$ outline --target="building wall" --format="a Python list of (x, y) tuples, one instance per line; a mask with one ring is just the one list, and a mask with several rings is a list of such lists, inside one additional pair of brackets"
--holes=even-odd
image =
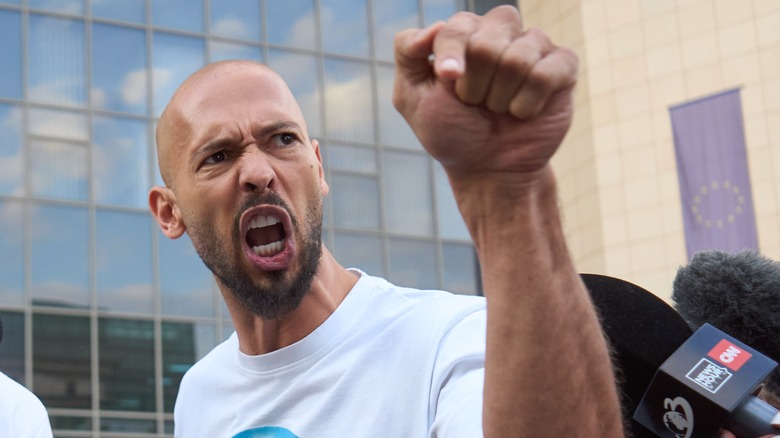
[(573, 48), (580, 57), (580, 79), (576, 95), (576, 114), (572, 130), (555, 162), (561, 181), (561, 202), (564, 207), (565, 227), (579, 270), (606, 274), (633, 281), (667, 299), (677, 268), (687, 263), (669, 107), (735, 87), (741, 90), (746, 144), (760, 250), (766, 256), (780, 260), (780, 53), (780, 2), (769, 0), (682, 0), (524, 0), (521, 5), (526, 26), (544, 28), (559, 44)]

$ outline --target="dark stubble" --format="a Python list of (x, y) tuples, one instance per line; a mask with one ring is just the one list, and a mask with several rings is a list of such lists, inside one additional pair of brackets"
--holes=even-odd
[[(261, 195), (253, 195), (244, 201), (235, 217), (232, 232), (232, 240), (238, 248), (233, 247), (230, 243), (224, 244), (212, 229), (197, 221), (188, 221), (188, 233), (199, 256), (204, 263), (227, 289), (240, 301), (247, 310), (264, 319), (277, 319), (295, 310), (309, 290), (317, 269), (321, 255), (322, 209), (321, 197), (310, 203), (304, 218), (305, 228), (301, 228), (300, 223), (286, 203), (275, 193)], [(268, 271), (264, 274), (272, 280), (271, 285), (267, 287), (253, 283), (250, 274), (241, 269), (237, 258), (242, 256), (240, 228), (239, 223), (241, 214), (248, 209), (259, 204), (268, 204), (280, 206), (286, 210), (291, 218), (294, 230), (302, 230), (302, 236), (296, 243), (301, 265), (300, 271), (295, 276), (286, 270)]]

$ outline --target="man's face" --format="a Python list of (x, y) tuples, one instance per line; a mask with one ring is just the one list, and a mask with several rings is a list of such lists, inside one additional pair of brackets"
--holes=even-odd
[(174, 98), (171, 123), (166, 123), (168, 156), (165, 162), (169, 167), (177, 207), (197, 253), (218, 279), (248, 310), (263, 318), (274, 319), (294, 310), (308, 290), (316, 272), (321, 252), (322, 197), (327, 193), (317, 142), (308, 140), (305, 123), (296, 102), (284, 83), (274, 74), (256, 66), (211, 75)]

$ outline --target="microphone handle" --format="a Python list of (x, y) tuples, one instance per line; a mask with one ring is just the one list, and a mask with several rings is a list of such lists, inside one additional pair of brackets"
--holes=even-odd
[(754, 396), (748, 396), (732, 413), (728, 418), (724, 426), (728, 430), (733, 433), (739, 438), (755, 438), (767, 435), (778, 435), (778, 430), (771, 425), (773, 419), (778, 413), (777, 409), (760, 399)]

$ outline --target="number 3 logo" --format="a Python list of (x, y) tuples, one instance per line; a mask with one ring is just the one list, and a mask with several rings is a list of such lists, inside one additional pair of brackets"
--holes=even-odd
[(663, 421), (667, 428), (674, 433), (679, 438), (690, 438), (693, 432), (694, 419), (693, 415), (693, 411), (687, 400), (681, 397), (676, 397), (673, 401), (668, 398), (664, 399), (664, 407), (667, 411), (663, 417)]

